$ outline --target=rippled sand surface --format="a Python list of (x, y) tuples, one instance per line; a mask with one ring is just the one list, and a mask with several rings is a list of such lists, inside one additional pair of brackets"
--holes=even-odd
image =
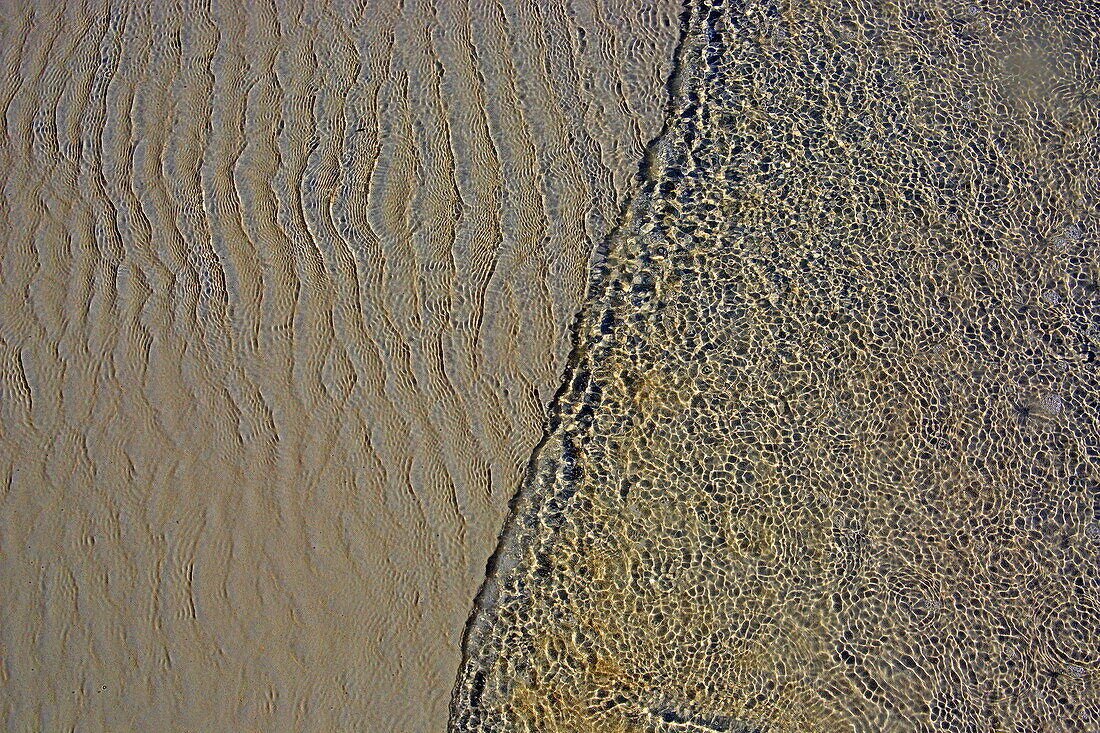
[(477, 604), (454, 697), (455, 731), (1094, 731), (1100, 729), (1100, 184), (1100, 15), (1092, 2), (841, 2), (692, 0), (680, 44), (668, 127), (647, 155), (647, 178), (607, 249), (581, 318), (566, 380)]
[(593, 250), (619, 215), (647, 141), (659, 132), (681, 8), (672, 2), (378, 2), (353, 3), (6, 2), (0, 17), (0, 186), (0, 383), (2, 390), (0, 517), (0, 726), (7, 730), (443, 730), (470, 605), (558, 384)]

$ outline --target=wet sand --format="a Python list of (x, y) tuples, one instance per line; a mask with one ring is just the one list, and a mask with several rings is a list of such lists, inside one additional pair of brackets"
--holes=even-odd
[(647, 143), (660, 130), (680, 10), (678, 3), (516, 3), (6, 3), (2, 28), (0, 262), (0, 455), (8, 478), (0, 489), (0, 709), (6, 730), (443, 730), (459, 657), (460, 636), (507, 510), (543, 428), (545, 407), (558, 387), (594, 249), (617, 220)]

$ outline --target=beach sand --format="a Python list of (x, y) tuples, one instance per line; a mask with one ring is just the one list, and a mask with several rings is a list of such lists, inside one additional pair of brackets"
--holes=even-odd
[(618, 218), (647, 143), (661, 128), (680, 9), (678, 2), (516, 2), (223, 3), (6, 3), (2, 22), (0, 264), (0, 455), (7, 478), (0, 491), (0, 709), (5, 730), (300, 730), (443, 731), (463, 631), (507, 510), (543, 428), (546, 406), (559, 386), (593, 251)]

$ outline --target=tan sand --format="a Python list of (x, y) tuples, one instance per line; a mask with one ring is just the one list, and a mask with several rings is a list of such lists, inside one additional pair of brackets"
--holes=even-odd
[(543, 426), (544, 407), (558, 386), (592, 251), (625, 202), (646, 143), (659, 130), (680, 7), (675, 2), (446, 2), (434, 3), (5, 3), (2, 28), (0, 262), (0, 455), (7, 476), (0, 493), (0, 709), (6, 730), (443, 730), (462, 632), (507, 508)]

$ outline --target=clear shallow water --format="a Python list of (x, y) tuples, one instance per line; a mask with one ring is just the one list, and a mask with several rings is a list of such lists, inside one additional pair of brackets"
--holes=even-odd
[(580, 318), (570, 368), (471, 619), (451, 717), (454, 730), (1083, 731), (1100, 728), (1100, 431), (1097, 406), (1100, 318), (1096, 160), (1100, 152), (1099, 18), (1088, 3), (705, 3), (689, 5), (666, 128), (648, 153), (639, 190), (607, 246)]

